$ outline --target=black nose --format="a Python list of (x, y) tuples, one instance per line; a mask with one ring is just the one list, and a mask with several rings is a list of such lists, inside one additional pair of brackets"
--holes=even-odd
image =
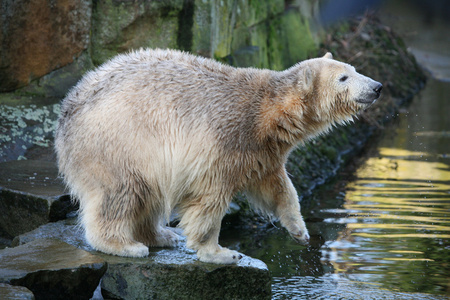
[(376, 88), (373, 89), (374, 91), (377, 95), (379, 97), (381, 93), (381, 91), (383, 87), (381, 83), (379, 83)]

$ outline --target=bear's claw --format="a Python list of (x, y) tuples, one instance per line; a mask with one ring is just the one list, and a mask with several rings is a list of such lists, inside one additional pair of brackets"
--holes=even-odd
[(290, 233), (291, 237), (297, 242), (301, 244), (309, 244), (310, 240), (310, 236), (309, 236), (308, 232), (302, 233), (300, 230), (300, 232), (296, 234)]

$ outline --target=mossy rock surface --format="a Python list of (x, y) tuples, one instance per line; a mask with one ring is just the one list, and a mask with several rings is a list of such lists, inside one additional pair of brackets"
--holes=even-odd
[(157, 1), (124, 1), (106, 0), (104, 1), (95, 1), (93, 6), (92, 37), (91, 56), (95, 65), (101, 64), (119, 53), (142, 47), (159, 48), (177, 48), (178, 20), (178, 16), (183, 7), (183, 0)]

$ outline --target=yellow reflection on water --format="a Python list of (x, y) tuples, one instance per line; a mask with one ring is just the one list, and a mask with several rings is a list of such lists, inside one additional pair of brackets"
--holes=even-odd
[[(392, 226), (392, 224), (371, 224), (370, 228), (379, 228), (388, 229), (392, 228), (397, 229), (410, 229), (419, 230), (424, 229), (429, 230), (450, 231), (450, 226), (443, 226), (424, 224), (395, 224), (395, 226)], [(347, 228), (354, 229), (363, 228), (367, 228), (369, 224), (353, 223), (349, 223), (348, 225), (347, 223)]]
[(354, 233), (351, 235), (363, 237), (380, 238), (406, 238), (404, 237), (413, 238), (434, 238), (432, 239), (439, 238), (450, 238), (450, 234), (439, 234), (425, 233), (395, 234), (388, 234), (382, 233), (378, 234), (362, 233)]
[[(450, 238), (446, 232), (450, 232), (450, 169), (448, 165), (437, 161), (417, 160), (416, 158), (430, 157), (427, 153), (410, 151), (404, 149), (388, 148), (379, 148), (380, 157), (371, 157), (356, 173), (358, 179), (348, 184), (348, 191), (346, 195), (346, 201), (343, 207), (349, 212), (350, 217), (358, 221), (357, 223), (348, 223), (347, 228), (354, 229), (353, 235), (369, 237), (382, 236), (386, 238), (403, 237)], [(382, 230), (375, 233), (361, 233), (360, 229), (389, 229), (389, 233)], [(405, 233), (391, 233), (401, 230)], [(424, 231), (427, 232), (412, 232), (411, 231)]]
[(384, 260), (397, 261), (433, 261), (435, 260), (423, 258), (392, 258), (386, 257), (388, 258), (384, 258)]
[[(450, 167), (448, 161), (424, 152), (418, 152), (386, 147), (379, 149), (379, 156), (370, 158), (356, 172), (356, 180), (348, 183), (342, 208), (325, 210), (332, 217), (325, 220), (331, 223), (347, 224), (336, 240), (328, 244), (330, 261), (337, 273), (341, 273), (366, 276), (370, 274), (376, 274), (378, 280), (389, 286), (396, 281), (414, 291), (416, 281), (425, 276), (426, 280), (432, 280), (436, 285), (449, 287), (448, 263), (450, 255)], [(430, 273), (434, 276), (423, 275)]]
[(358, 178), (371, 177), (395, 179), (422, 180), (439, 180), (450, 181), (450, 173), (449, 166), (443, 163), (439, 162), (411, 160), (415, 158), (425, 159), (431, 156), (424, 152), (409, 151), (404, 149), (388, 148), (379, 148), (380, 157), (375, 157), (371, 158), (366, 162), (365, 167), (358, 170)]
[(419, 251), (413, 251), (397, 250), (391, 250), (388, 252), (395, 253), (408, 253), (419, 254), (423, 254), (423, 252)]
[[(448, 224), (450, 220), (450, 217), (442, 217), (438, 218), (429, 216), (424, 217), (408, 215), (396, 215), (388, 214), (362, 213), (357, 214), (352, 214), (352, 218), (358, 219), (362, 221), (369, 219), (378, 219), (383, 222), (386, 222), (386, 220), (390, 220), (411, 221), (416, 222), (416, 224), (420, 224), (424, 222), (435, 223), (443, 223)], [(395, 224), (399, 224), (397, 221)], [(434, 226), (436, 225), (431, 225)]]

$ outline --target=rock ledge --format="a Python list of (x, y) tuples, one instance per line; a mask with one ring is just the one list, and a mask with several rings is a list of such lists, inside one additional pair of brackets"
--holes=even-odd
[(6, 249), (11, 251), (43, 240), (56, 239), (63, 244), (67, 243), (90, 252), (94, 256), (107, 262), (108, 267), (101, 281), (102, 294), (104, 298), (115, 299), (250, 299), (271, 299), (271, 278), (267, 267), (262, 261), (245, 256), (237, 265), (224, 265), (208, 264), (198, 261), (194, 251), (186, 248), (183, 243), (180, 247), (173, 249), (151, 248), (149, 257), (143, 258), (127, 258), (109, 255), (95, 251), (86, 244), (82, 236), (81, 230), (74, 224), (74, 220), (70, 219), (46, 224), (28, 233), (19, 236), (14, 239), (12, 244), (18, 248)]

